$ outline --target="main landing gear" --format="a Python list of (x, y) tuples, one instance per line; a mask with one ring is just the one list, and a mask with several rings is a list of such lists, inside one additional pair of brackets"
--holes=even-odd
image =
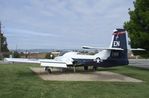
[(97, 69), (97, 67), (95, 66), (93, 66), (93, 70), (96, 71)]
[(84, 66), (84, 70), (87, 71), (88, 70), (88, 66)]
[(45, 67), (45, 71), (49, 72), (47, 73), (52, 73), (51, 69), (49, 67)]
[[(88, 70), (88, 66), (84, 66), (84, 70), (87, 71)], [(97, 69), (97, 67), (95, 66), (93, 66), (93, 70), (96, 71)]]

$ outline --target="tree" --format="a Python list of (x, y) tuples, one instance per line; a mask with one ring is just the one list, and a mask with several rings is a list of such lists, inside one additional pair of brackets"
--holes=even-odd
[(54, 59), (54, 55), (50, 52), (46, 54), (45, 58), (50, 59)]
[(1, 28), (1, 21), (0, 23), (0, 59), (3, 59), (3, 57), (9, 57), (9, 50), (7, 46), (7, 43), (6, 38), (3, 34)]
[(7, 46), (7, 43), (6, 38), (0, 31), (0, 60), (4, 58), (5, 57), (9, 57), (9, 50)]
[(134, 5), (134, 10), (129, 10), (130, 20), (130, 21), (124, 23), (124, 27), (128, 32), (128, 34), (131, 40), (131, 45), (133, 48), (137, 48), (138, 47), (146, 49), (146, 51), (145, 52), (132, 52), (135, 54), (139, 54), (141, 53), (141, 56), (148, 57), (149, 57), (149, 0), (136, 0), (134, 3), (133, 1)]
[(16, 58), (20, 58), (20, 54), (16, 51), (13, 52), (13, 57)]
[(9, 50), (7, 46), (7, 43), (6, 38), (1, 32), (1, 52), (9, 52)]

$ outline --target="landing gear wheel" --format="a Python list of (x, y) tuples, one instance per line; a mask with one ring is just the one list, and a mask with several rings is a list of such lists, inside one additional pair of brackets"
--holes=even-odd
[(84, 70), (88, 70), (88, 66), (84, 66)]
[(45, 71), (48, 71), (46, 72), (51, 73), (52, 72), (50, 68), (49, 67), (45, 67)]
[(47, 71), (49, 68), (50, 67), (45, 67), (45, 71)]
[(93, 70), (96, 71), (97, 69), (97, 67), (95, 66), (93, 66)]
[(52, 73), (50, 68), (46, 70), (49, 72), (47, 73)]

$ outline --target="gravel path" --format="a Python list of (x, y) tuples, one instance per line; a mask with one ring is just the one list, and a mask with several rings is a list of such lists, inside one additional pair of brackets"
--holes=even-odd
[(32, 71), (39, 75), (39, 77), (43, 79), (44, 80), (59, 81), (104, 81), (119, 82), (144, 82), (141, 80), (136, 79), (126, 76), (120, 74), (107, 71), (103, 71), (89, 72), (81, 71), (83, 72), (64, 72), (56, 71), (49, 74), (48, 72), (45, 72), (43, 68), (33, 67), (35, 68), (31, 68)]

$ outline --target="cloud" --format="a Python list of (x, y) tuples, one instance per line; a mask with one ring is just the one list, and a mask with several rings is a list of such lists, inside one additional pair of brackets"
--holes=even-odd
[(123, 27), (123, 23), (128, 20), (129, 20), (128, 9), (133, 7), (133, 0), (0, 0), (0, 19), (5, 27), (2, 29), (6, 32), (5, 34), (8, 40), (9, 48), (15, 48), (15, 44), (19, 44), (17, 43), (20, 42), (20, 48), (47, 48), (51, 47), (56, 48), (79, 48), (82, 44), (87, 44), (95, 46), (106, 46), (110, 43), (111, 37), (111, 31), (117, 27)]
[[(8, 32), (8, 33), (6, 33), (7, 34), (7, 36), (13, 36), (14, 35), (20, 36), (21, 35), (22, 36), (23, 35), (23, 37), (27, 35), (27, 36), (38, 36), (38, 37), (55, 37), (58, 38), (61, 37), (58, 35), (53, 33), (37, 32), (36, 31), (31, 31), (31, 30), (24, 30), (24, 29), (10, 29), (5, 32)], [(9, 33), (10, 32), (10, 33)]]

